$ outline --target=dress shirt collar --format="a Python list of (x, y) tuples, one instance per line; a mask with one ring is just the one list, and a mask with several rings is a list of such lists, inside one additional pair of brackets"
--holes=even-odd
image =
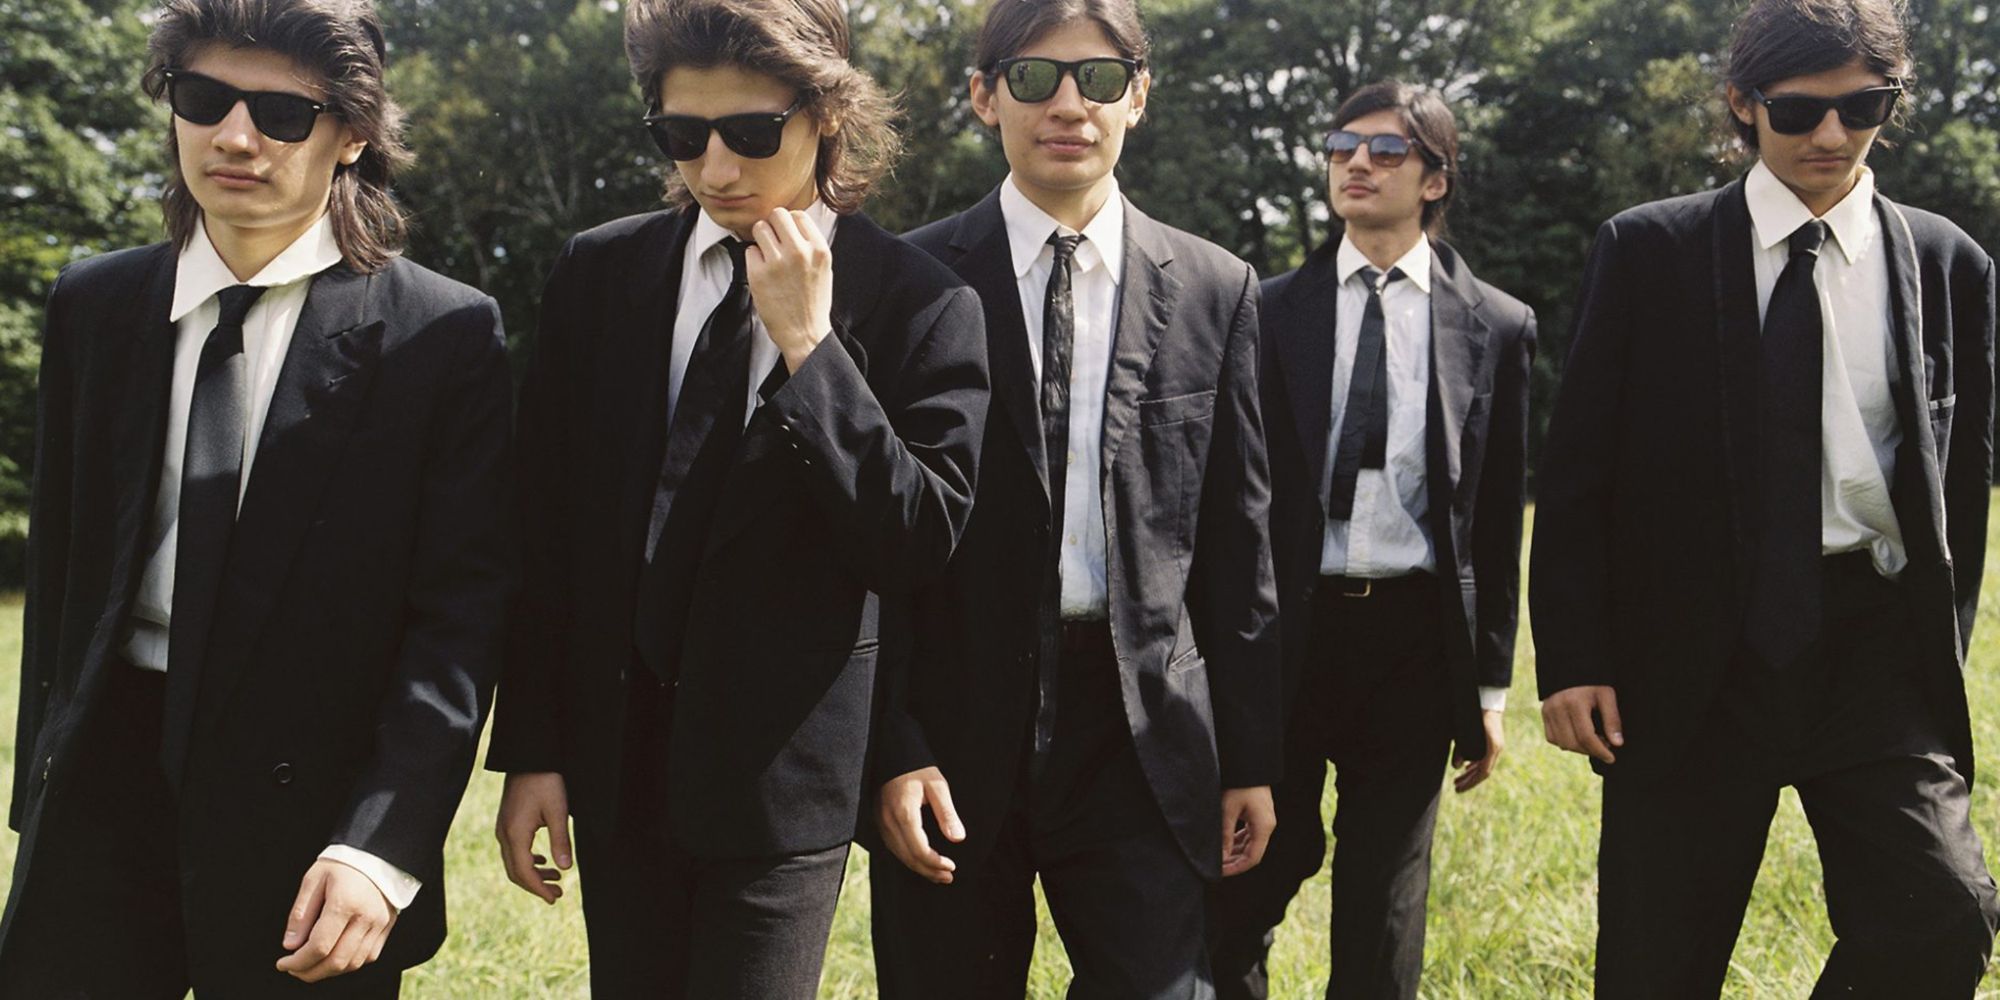
[(240, 284), (269, 288), (285, 285), (317, 274), (341, 262), (342, 255), (328, 215), (322, 214), (319, 220), (248, 281), (239, 281), (220, 257), (205, 231), (205, 221), (196, 227), (187, 245), (178, 255), (174, 296), (169, 321), (178, 322), (222, 290)]
[[(1007, 230), (1017, 280), (1026, 276), (1043, 250), (1051, 233), (1073, 235), (1077, 232), (1061, 225), (1018, 190), (1011, 173), (1000, 189), (1000, 203)], [(1076, 273), (1087, 273), (1100, 262), (1105, 265), (1114, 287), (1122, 282), (1124, 219), (1122, 195), (1114, 179), (1109, 196), (1102, 207), (1080, 232), (1085, 241), (1077, 248), (1074, 266)]]
[[(736, 235), (712, 219), (705, 210), (698, 210), (694, 232), (690, 237), (688, 251), (694, 254), (697, 260), (719, 245), (725, 239)], [(831, 241), (838, 215), (822, 200), (816, 198), (805, 211), (812, 222), (816, 224), (825, 238)]]
[[(1761, 248), (1768, 249), (1786, 241), (1792, 233), (1814, 217), (1808, 207), (1770, 171), (1761, 158), (1745, 178), (1745, 193), (1755, 232), (1756, 243)], [(1853, 189), (1820, 219), (1826, 222), (1849, 265), (1860, 262), (1876, 242), (1879, 230), (1873, 207), (1874, 181), (1871, 169), (1864, 167)]]
[[(1426, 295), (1430, 293), (1432, 254), (1427, 238), (1419, 238), (1413, 246), (1391, 266), (1403, 272), (1405, 278)], [(1336, 272), (1339, 283), (1344, 284), (1361, 268), (1374, 266), (1344, 233), (1336, 256)]]

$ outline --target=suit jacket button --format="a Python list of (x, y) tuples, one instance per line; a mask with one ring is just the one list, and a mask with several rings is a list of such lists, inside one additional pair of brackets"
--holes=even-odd
[(274, 782), (279, 785), (289, 785), (294, 778), (292, 765), (287, 762), (281, 762), (272, 769), (271, 776)]

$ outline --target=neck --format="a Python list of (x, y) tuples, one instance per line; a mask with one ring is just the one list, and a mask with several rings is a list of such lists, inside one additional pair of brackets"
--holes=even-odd
[(220, 258), (239, 281), (248, 281), (315, 225), (321, 216), (315, 215), (294, 226), (245, 228), (218, 221), (204, 214), (203, 223), (207, 236)]
[(1382, 229), (1348, 226), (1345, 236), (1375, 268), (1386, 271), (1417, 245), (1424, 236), (1420, 223), (1413, 220), (1406, 224)]
[(1108, 174), (1098, 182), (1084, 189), (1052, 191), (1020, 184), (1017, 175), (1016, 186), (1029, 201), (1061, 225), (1080, 232), (1093, 220), (1109, 199), (1115, 187), (1112, 175)]

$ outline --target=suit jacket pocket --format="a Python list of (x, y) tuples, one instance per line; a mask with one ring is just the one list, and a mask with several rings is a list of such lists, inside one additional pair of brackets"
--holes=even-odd
[(1929, 401), (1928, 410), (1934, 436), (1940, 479), (1944, 476), (1949, 456), (1949, 443), (1953, 425), (1956, 397), (1955, 393), (1944, 398)]
[(1213, 412), (1215, 389), (1188, 394), (1161, 398), (1145, 398), (1138, 401), (1139, 423), (1143, 426), (1166, 424), (1208, 417)]

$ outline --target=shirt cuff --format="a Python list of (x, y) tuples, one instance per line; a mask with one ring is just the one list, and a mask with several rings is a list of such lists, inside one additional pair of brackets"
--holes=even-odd
[(1505, 711), (1507, 695), (1509, 689), (1505, 687), (1496, 687), (1480, 686), (1478, 690), (1480, 706), (1483, 711)]
[(375, 855), (343, 844), (334, 844), (326, 847), (319, 855), (320, 859), (334, 861), (356, 869), (370, 879), (399, 914), (408, 907), (423, 886), (419, 880)]

